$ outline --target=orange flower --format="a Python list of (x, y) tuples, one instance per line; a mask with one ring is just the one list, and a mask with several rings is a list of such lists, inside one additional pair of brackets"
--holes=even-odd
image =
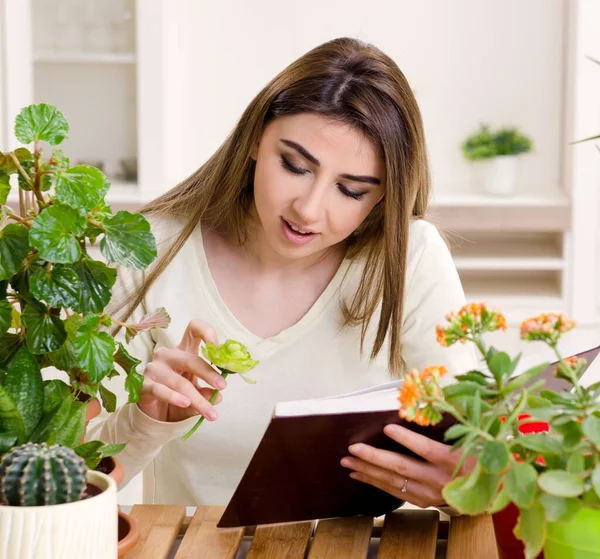
[(448, 371), (445, 366), (429, 366), (422, 370), (419, 374), (419, 378), (422, 380), (426, 380), (430, 378), (437, 380), (442, 376), (444, 376)]
[(436, 327), (436, 339), (439, 344), (443, 346), (448, 346), (448, 344), (446, 336), (446, 332), (443, 326), (439, 325), (437, 326)]
[(558, 340), (561, 335), (575, 327), (576, 322), (570, 319), (563, 313), (543, 313), (537, 316), (527, 319), (522, 322), (520, 329), (521, 338), (527, 340), (539, 340), (554, 343)]
[(404, 382), (400, 388), (398, 400), (401, 404), (403, 409), (413, 408), (417, 406), (420, 400), (423, 396), (423, 394), (420, 387), (410, 375), (407, 375)]
[(505, 331), (508, 329), (505, 316), (501, 313), (497, 313), (497, 317), (496, 321), (498, 329)]

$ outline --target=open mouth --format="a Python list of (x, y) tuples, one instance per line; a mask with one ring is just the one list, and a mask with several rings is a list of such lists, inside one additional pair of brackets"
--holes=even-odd
[(315, 237), (317, 233), (311, 231), (305, 230), (290, 223), (282, 217), (282, 226), (284, 235), (288, 240), (297, 244), (300, 244), (308, 241)]
[(285, 223), (292, 232), (305, 236), (308, 235), (314, 235), (315, 233), (311, 231), (302, 230), (302, 229), (295, 226), (290, 223), (284, 219)]

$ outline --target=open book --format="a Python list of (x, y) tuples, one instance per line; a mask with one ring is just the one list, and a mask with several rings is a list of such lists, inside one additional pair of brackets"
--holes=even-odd
[[(348, 446), (358, 442), (416, 457), (413, 453), (383, 434), (384, 425), (396, 423), (436, 440), (444, 442), (444, 433), (455, 421), (449, 415), (437, 426), (422, 427), (399, 418), (398, 389), (402, 381), (394, 381), (356, 392), (326, 398), (283, 402), (277, 404), (272, 418), (235, 492), (218, 524), (219, 527), (248, 526), (358, 515), (381, 516), (401, 506), (403, 501), (385, 492), (349, 477), (350, 471), (340, 465), (341, 458), (349, 455)], [(588, 367), (600, 351), (600, 346), (576, 354), (587, 359)], [(556, 381), (552, 376), (554, 363), (541, 376)], [(523, 363), (519, 368), (522, 373), (527, 364)]]

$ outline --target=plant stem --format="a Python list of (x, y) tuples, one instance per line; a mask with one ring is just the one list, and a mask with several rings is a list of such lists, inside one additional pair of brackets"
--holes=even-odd
[(23, 177), (25, 179), (29, 186), (33, 186), (33, 182), (31, 178), (21, 165), (18, 159), (14, 153), (15, 152), (11, 152), (7, 155), (9, 155), (13, 161), (19, 172)]
[(94, 226), (99, 228), (104, 229), (102, 223), (92, 218), (88, 218), (87, 222)]
[(14, 214), (9, 214), (7, 217), (16, 221), (24, 225), (29, 228), (31, 227), (29, 220), (23, 218), (13, 213)]
[[(187, 440), (199, 427), (203, 422), (205, 418), (204, 416), (201, 416), (196, 423), (182, 438), (182, 440)], [(219, 393), (219, 390), (214, 390), (209, 400), (209, 404), (214, 404)], [(229, 371), (223, 369), (221, 375), (224, 379), (228, 377)]]

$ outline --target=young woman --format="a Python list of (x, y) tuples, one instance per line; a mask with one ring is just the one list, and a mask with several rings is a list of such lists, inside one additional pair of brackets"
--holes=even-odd
[[(465, 304), (464, 295), (450, 253), (435, 227), (423, 219), (431, 190), (421, 116), (411, 88), (395, 63), (375, 47), (344, 37), (314, 48), (277, 75), (250, 103), (231, 135), (209, 160), (190, 177), (145, 208), (159, 243), (159, 259), (148, 275), (120, 275), (123, 317), (135, 317), (164, 306), (172, 317), (171, 327), (134, 339), (129, 351), (142, 360), (145, 381), (140, 403), (124, 405), (89, 429), (89, 437), (129, 444), (120, 456), (128, 479), (152, 463), (154, 485), (145, 497), (159, 503), (226, 504), (239, 481), (278, 401), (331, 396), (401, 377), (406, 370), (442, 363), (454, 374), (475, 366), (474, 351), (467, 345), (443, 349), (435, 343), (435, 325), (444, 321), (444, 314)], [(364, 446), (350, 449), (349, 474), (424, 507), (443, 503), (440, 491), (448, 480), (455, 460), (448, 447), (403, 431), (389, 430), (388, 435), (417, 450), (428, 463)], [(224, 389), (225, 383), (199, 355), (201, 341), (223, 342), (230, 337), (243, 342), (260, 365), (250, 373), (259, 382), (249, 387), (241, 379), (230, 376), (218, 414), (208, 400), (213, 388)], [(201, 415), (209, 420), (187, 441), (180, 440)]]

